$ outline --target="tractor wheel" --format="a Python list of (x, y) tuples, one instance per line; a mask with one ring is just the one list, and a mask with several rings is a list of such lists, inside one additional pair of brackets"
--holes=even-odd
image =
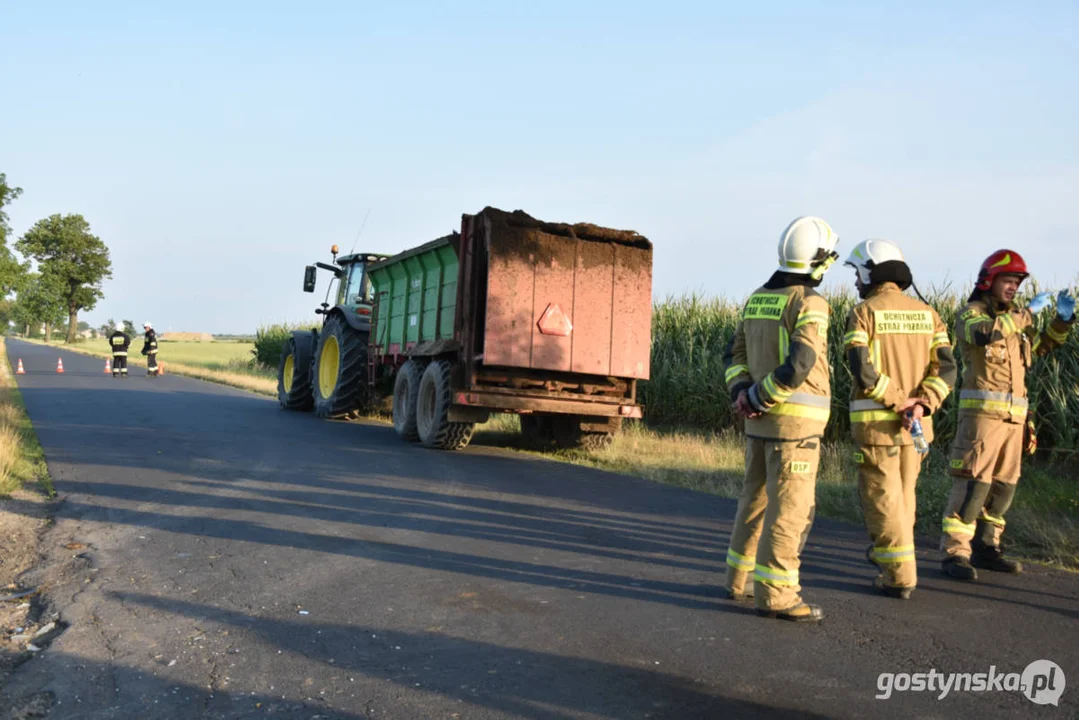
[(321, 418), (334, 418), (345, 417), (358, 408), (367, 369), (367, 335), (353, 330), (339, 314), (334, 313), (327, 318), (322, 330), (313, 362), (313, 396), (315, 413)]
[(546, 448), (554, 443), (554, 437), (552, 415), (541, 413), (531, 413), (519, 415), (522, 435), (529, 444), (538, 448)]
[(466, 422), (450, 422), (448, 416), (452, 401), (452, 364), (445, 360), (436, 360), (428, 365), (420, 381), (417, 408), (417, 427), (420, 441), (427, 447), (449, 450), (461, 450), (468, 445), (474, 432), (475, 424)]
[(395, 430), (400, 438), (407, 441), (416, 441), (419, 437), (417, 429), (417, 401), (421, 377), (424, 371), (425, 364), (415, 359), (408, 359), (398, 371), (394, 382), (392, 408), (392, 419)]
[(277, 388), (279, 404), (284, 409), (302, 411), (310, 411), (313, 406), (313, 393), (311, 373), (311, 357), (314, 338), (314, 333), (294, 333), (283, 349), (278, 370), (278, 384)]
[(609, 448), (613, 441), (614, 432), (597, 432), (584, 430), (581, 423), (575, 416), (565, 415), (551, 416), (554, 440), (559, 447), (570, 449), (580, 449), (588, 451), (599, 451)]

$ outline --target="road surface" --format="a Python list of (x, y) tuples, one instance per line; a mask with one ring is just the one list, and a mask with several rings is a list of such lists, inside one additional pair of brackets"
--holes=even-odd
[[(825, 608), (827, 619), (816, 628), (760, 618), (750, 608), (721, 598), (719, 588), (734, 501), (485, 446), (450, 454), (402, 444), (387, 426), (325, 421), (279, 410), (273, 400), (177, 376), (117, 380), (103, 373), (103, 360), (8, 340), (8, 356), (28, 369), (18, 380), (62, 500), (44, 544), (50, 553), (41, 574), (51, 611), (60, 612), (67, 630), (16, 673), (3, 691), (7, 703), (46, 691), (56, 700), (49, 718), (494, 718), (587, 719), (766, 717), (1073, 717), (1077, 714), (1079, 579), (1037, 567), (1018, 577), (991, 575), (975, 586), (942, 578), (928, 540), (919, 551), (921, 587), (906, 603), (873, 594), (862, 528), (818, 520), (804, 556), (805, 595)], [(1019, 673), (1040, 659), (1054, 661), (1070, 683), (1058, 705), (1035, 705), (1021, 692), (911, 692), (897, 675), (889, 699), (879, 699), (882, 673)], [(81, 553), (62, 548), (71, 541), (87, 545)], [(66, 373), (54, 372), (60, 354)]]

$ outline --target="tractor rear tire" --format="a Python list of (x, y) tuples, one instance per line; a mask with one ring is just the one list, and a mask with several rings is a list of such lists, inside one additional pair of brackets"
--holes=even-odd
[(475, 429), (475, 423), (465, 422), (452, 422), (448, 419), (453, 397), (452, 380), (452, 363), (446, 360), (437, 360), (430, 363), (424, 372), (419, 384), (417, 411), (417, 426), (420, 442), (427, 447), (448, 450), (457, 450), (465, 448), (471, 440)]
[(310, 411), (314, 405), (311, 372), (311, 358), (315, 337), (314, 333), (294, 333), (283, 349), (278, 368), (278, 383), (277, 388), (279, 404), (283, 409), (299, 411)]
[(339, 418), (346, 417), (359, 408), (362, 388), (366, 380), (368, 335), (353, 330), (339, 313), (333, 313), (328, 316), (319, 337), (318, 347), (312, 365), (314, 411), (321, 418)]
[(424, 363), (415, 359), (408, 359), (398, 371), (394, 383), (392, 407), (392, 418), (395, 431), (401, 439), (411, 442), (418, 440), (419, 436), (417, 428), (417, 402), (420, 383), (425, 367)]

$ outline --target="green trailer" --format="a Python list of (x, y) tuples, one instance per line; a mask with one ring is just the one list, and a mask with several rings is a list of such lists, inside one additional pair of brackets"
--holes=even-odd
[[(643, 410), (636, 400), (637, 381), (648, 378), (650, 357), (652, 244), (638, 233), (585, 224), (545, 223), (522, 213), (487, 208), (477, 214), (462, 216), (461, 230), (385, 259), (363, 262), (363, 280), (371, 289), (362, 310), (369, 318), (364, 356), (368, 371), (355, 396), (376, 403), (382, 393), (391, 392), (394, 427), (403, 439), (445, 449), (461, 449), (469, 443), (475, 426), (495, 412), (519, 413), (523, 430), (540, 444), (592, 448), (607, 446), (625, 418), (640, 418)], [(344, 377), (344, 365), (317, 358), (332, 358), (334, 348), (324, 326), (321, 336), (308, 338), (314, 348), (310, 376), (327, 388)]]

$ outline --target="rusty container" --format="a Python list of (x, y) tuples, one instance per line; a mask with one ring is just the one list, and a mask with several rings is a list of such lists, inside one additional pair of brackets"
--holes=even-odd
[(484, 365), (642, 380), (649, 378), (652, 299), (652, 243), (635, 232), (610, 229), (589, 224), (561, 224), (541, 222), (520, 211), (510, 213), (488, 207), (481, 213), (463, 218), (465, 265), (473, 270), (462, 291), (466, 294), (472, 289), (473, 304), (484, 312), (461, 319), (467, 324), (472, 318), (483, 327), (461, 328), (463, 337), (470, 337)]

